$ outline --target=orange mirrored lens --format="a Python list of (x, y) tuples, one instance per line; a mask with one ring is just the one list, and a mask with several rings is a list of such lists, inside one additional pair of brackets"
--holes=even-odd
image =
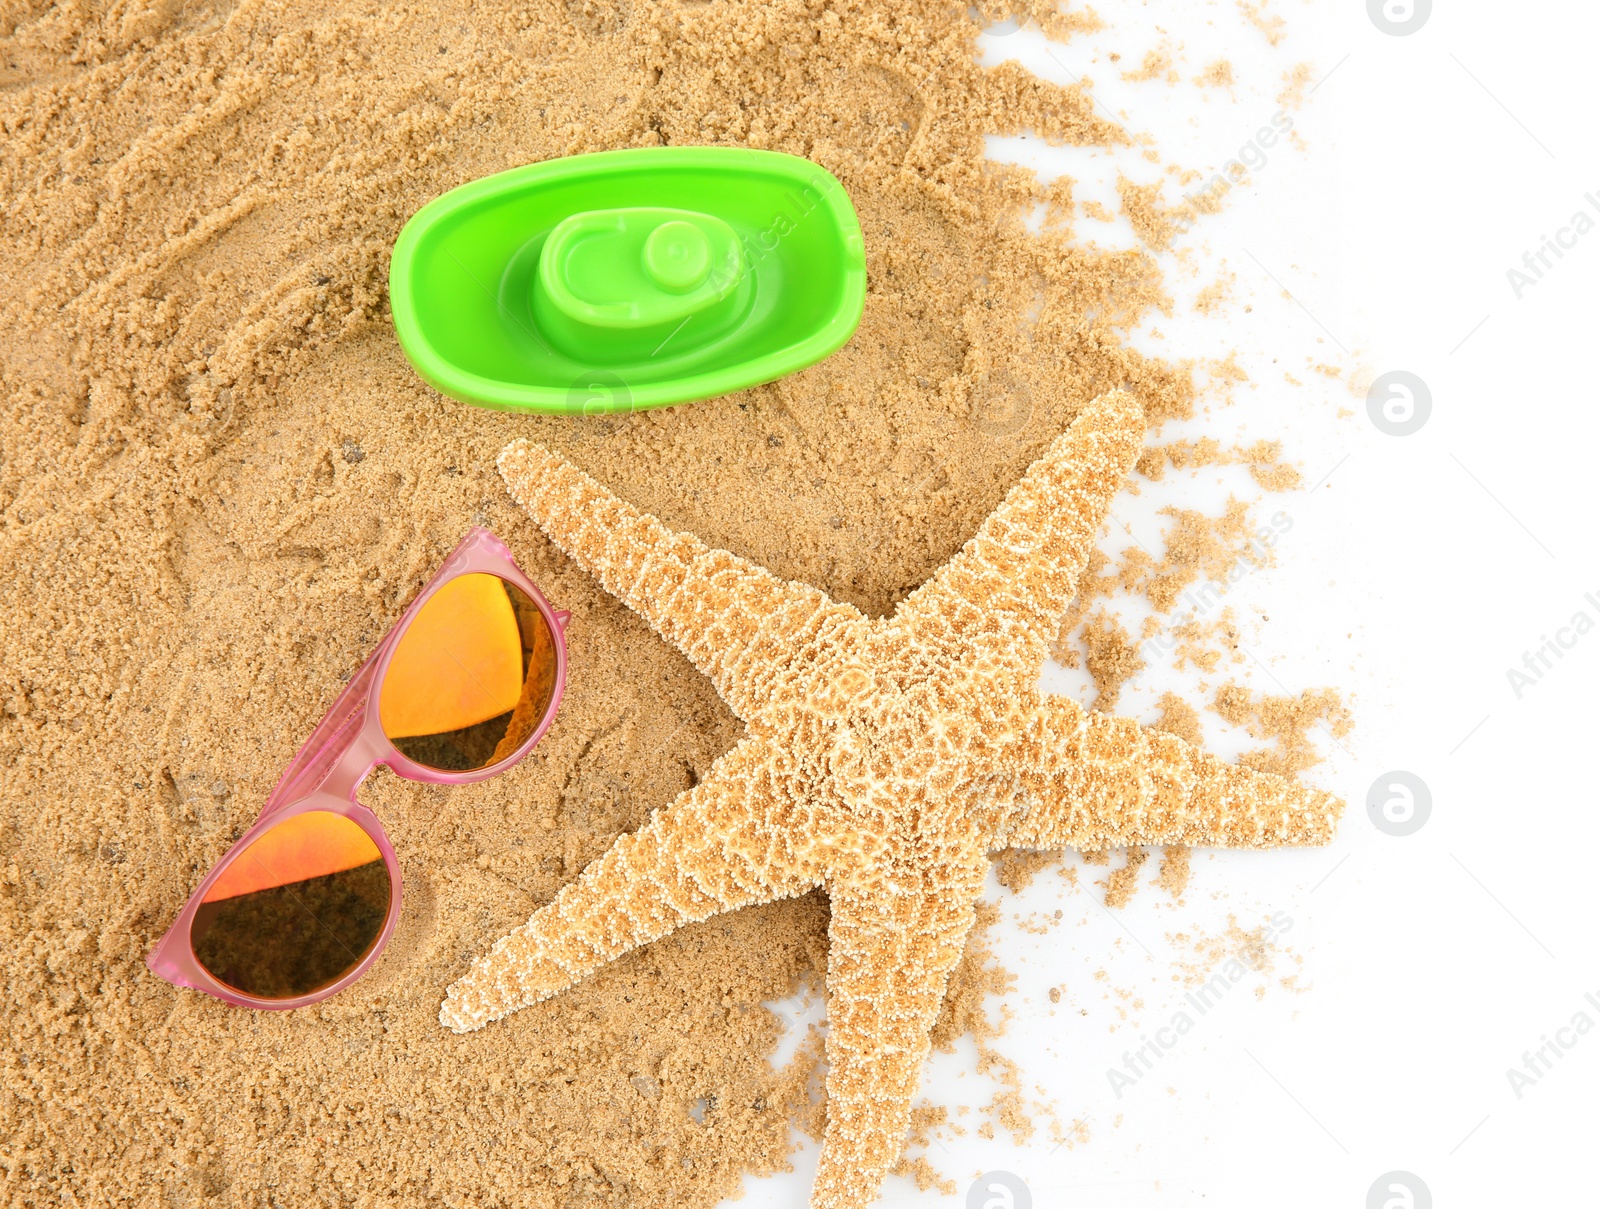
[(423, 605), (402, 633), (379, 690), (379, 716), (385, 733), (398, 750), (417, 763), (445, 771), (469, 771), (496, 763), (514, 753), (544, 718), (552, 701), (557, 660), (554, 636), (534, 601), (518, 588), (490, 574), (473, 573), (448, 582)]
[(244, 993), (266, 999), (292, 998), (311, 993), (336, 981), (363, 961), (380, 933), (388, 913), (392, 889), (389, 874), (375, 841), (354, 821), (330, 811), (310, 811), (293, 816), (264, 833), (232, 859), (206, 893), (191, 925), (190, 940), (195, 959), (219, 981)]
[(522, 691), (522, 649), (515, 611), (502, 579), (488, 574), (468, 574), (448, 582), (433, 595), (407, 626), (387, 670), (380, 698), (380, 718), (385, 732), (391, 739), (448, 732), (467, 727), (513, 710)]
[(348, 870), (382, 858), (377, 845), (367, 832), (347, 818), (330, 812), (314, 811), (296, 815), (260, 836), (224, 870), (203, 898), (206, 903)]

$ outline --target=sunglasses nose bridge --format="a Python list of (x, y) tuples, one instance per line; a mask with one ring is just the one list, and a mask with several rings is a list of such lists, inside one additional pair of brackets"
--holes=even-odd
[(355, 732), (348, 746), (338, 755), (326, 776), (317, 788), (320, 792), (354, 801), (356, 793), (362, 783), (387, 753), (387, 747), (377, 729), (367, 725), (364, 710), (363, 715), (355, 724)]

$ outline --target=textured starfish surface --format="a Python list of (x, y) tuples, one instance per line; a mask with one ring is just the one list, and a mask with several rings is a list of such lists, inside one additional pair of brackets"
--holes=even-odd
[(448, 989), (440, 1021), (463, 1033), (556, 994), (620, 956), (695, 920), (825, 887), (831, 903), (827, 989), (828, 1122), (811, 1204), (820, 1209), (856, 1209), (870, 1203), (901, 1149), (932, 1026), (971, 925), (993, 849), (1171, 844), (1256, 847), (1327, 842), (1343, 804), (1329, 794), (1220, 761), (1179, 739), (1038, 691), (1040, 667), (1109, 507), (1143, 444), (1143, 412), (1132, 395), (1113, 391), (1093, 401), (1031, 467), (968, 544), (890, 616), (881, 620), (660, 524), (547, 450), (520, 440), (505, 448), (498, 465), (513, 495), (557, 545), (689, 657), (746, 725), (747, 734), (702, 780), (612, 847)]

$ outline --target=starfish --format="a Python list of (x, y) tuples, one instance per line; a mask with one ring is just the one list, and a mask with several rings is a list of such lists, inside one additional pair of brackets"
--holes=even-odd
[(439, 1019), (462, 1033), (554, 996), (628, 951), (719, 913), (826, 888), (830, 903), (827, 987), (827, 1130), (811, 1202), (818, 1209), (863, 1209), (900, 1153), (935, 1018), (970, 929), (993, 850), (1167, 844), (1258, 847), (1328, 842), (1343, 804), (1327, 793), (1219, 760), (1180, 739), (1039, 691), (1039, 671), (1109, 507), (1144, 443), (1143, 410), (1130, 394), (1114, 390), (1092, 401), (1031, 467), (959, 552), (888, 617), (875, 620), (805, 583), (782, 580), (754, 563), (667, 528), (546, 449), (519, 439), (502, 452), (498, 466), (513, 496), (555, 543), (687, 656), (746, 725), (746, 734), (699, 782), (616, 843), (449, 988)]

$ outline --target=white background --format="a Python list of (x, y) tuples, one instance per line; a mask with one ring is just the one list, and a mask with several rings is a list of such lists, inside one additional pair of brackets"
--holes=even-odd
[[(1350, 803), (1335, 844), (1319, 850), (1200, 853), (1182, 905), (1147, 883), (1125, 910), (1107, 912), (1096, 868), (1079, 866), (1078, 888), (1048, 869), (1020, 896), (990, 885), (1004, 918), (991, 937), (1016, 982), (1008, 1031), (994, 1045), (1021, 1065), (1038, 1132), (1025, 1144), (974, 1135), (997, 1085), (977, 1073), (972, 1043), (932, 1061), (923, 1086), (930, 1102), (973, 1108), (927, 1150), (931, 1163), (961, 1189), (949, 1198), (891, 1177), (882, 1205), (963, 1205), (977, 1172), (1016, 1172), (1038, 1206), (1366, 1206), (1375, 1179), (1395, 1169), (1415, 1175), (1439, 1207), (1592, 1203), (1600, 1017), (1600, 949), (1595, 940), (1597, 628), (1518, 699), (1506, 673), (1580, 609), (1600, 624), (1600, 562), (1594, 345), (1600, 229), (1586, 235), (1518, 300), (1506, 273), (1600, 196), (1591, 84), (1600, 18), (1588, 5), (1438, 4), (1418, 33), (1384, 35), (1357, 0), (1268, 4), (1288, 22), (1275, 47), (1226, 0), (1139, 6), (1106, 0), (1107, 30), (1052, 47), (1030, 25), (981, 37), (985, 63), (1013, 58), (1051, 80), (1091, 77), (1098, 105), (1172, 161), (1212, 174), (1272, 117), (1287, 69), (1310, 61), (1315, 89), (1290, 115), (1304, 148), (1278, 144), (1248, 183), (1161, 258), (1178, 307), (1135, 338), (1140, 347), (1173, 359), (1237, 356), (1251, 378), (1232, 404), (1160, 435), (1281, 436), (1310, 489), (1265, 499), (1293, 520), (1272, 568), (1251, 575), (1229, 598), (1247, 624), (1247, 662), (1222, 673), (1273, 693), (1331, 684), (1351, 701), (1357, 725), (1342, 742), (1318, 735), (1329, 760), (1307, 775)], [(1175, 975), (1202, 959), (1172, 934), (1219, 935), (1232, 915), (1249, 928), (1278, 911), (1291, 920), (1271, 978), (1243, 982), (1119, 1099), (1105, 1074), (1185, 1004)], [(1230, 470), (1169, 477), (1117, 501), (1108, 554), (1138, 538), (1159, 552), (1163, 503), (1217, 511), (1229, 492), (1260, 495)], [(1076, 178), (1075, 195), (1115, 208), (1118, 171), (1144, 183), (1162, 174), (1134, 150), (1108, 154), (995, 138), (993, 156)], [(1416, 435), (1386, 436), (1369, 420), (1361, 383), (1394, 368), (1417, 373), (1432, 391), (1432, 415)], [(1396, 768), (1419, 775), (1433, 795), (1428, 823), (1407, 838), (1380, 833), (1365, 809), (1369, 786)], [(1597, 1025), (1518, 1098), (1505, 1073), (1583, 1010)], [(1118, 711), (1146, 719), (1166, 688), (1201, 702), (1197, 678), (1155, 663), (1127, 689)], [(807, 1146), (791, 1176), (747, 1181), (743, 1207), (804, 1205), (817, 1150)], [(1120, 79), (1163, 41), (1173, 52), (1180, 85)], [(1220, 273), (1234, 273), (1234, 299), (1211, 319), (1193, 314), (1188, 300)], [(1078, 238), (1133, 247), (1131, 228), (1080, 219)], [(1233, 62), (1233, 89), (1202, 89), (1189, 81), (1218, 56)], [(1230, 756), (1251, 742), (1207, 715), (1208, 740)], [(1085, 1125), (1087, 1141), (1057, 1147), (1049, 1114)], [(1047, 668), (1052, 690), (1085, 693), (1082, 675)], [(1041, 936), (1017, 925), (1060, 909), (1063, 920)], [(780, 1004), (800, 1028), (822, 1012)]]

